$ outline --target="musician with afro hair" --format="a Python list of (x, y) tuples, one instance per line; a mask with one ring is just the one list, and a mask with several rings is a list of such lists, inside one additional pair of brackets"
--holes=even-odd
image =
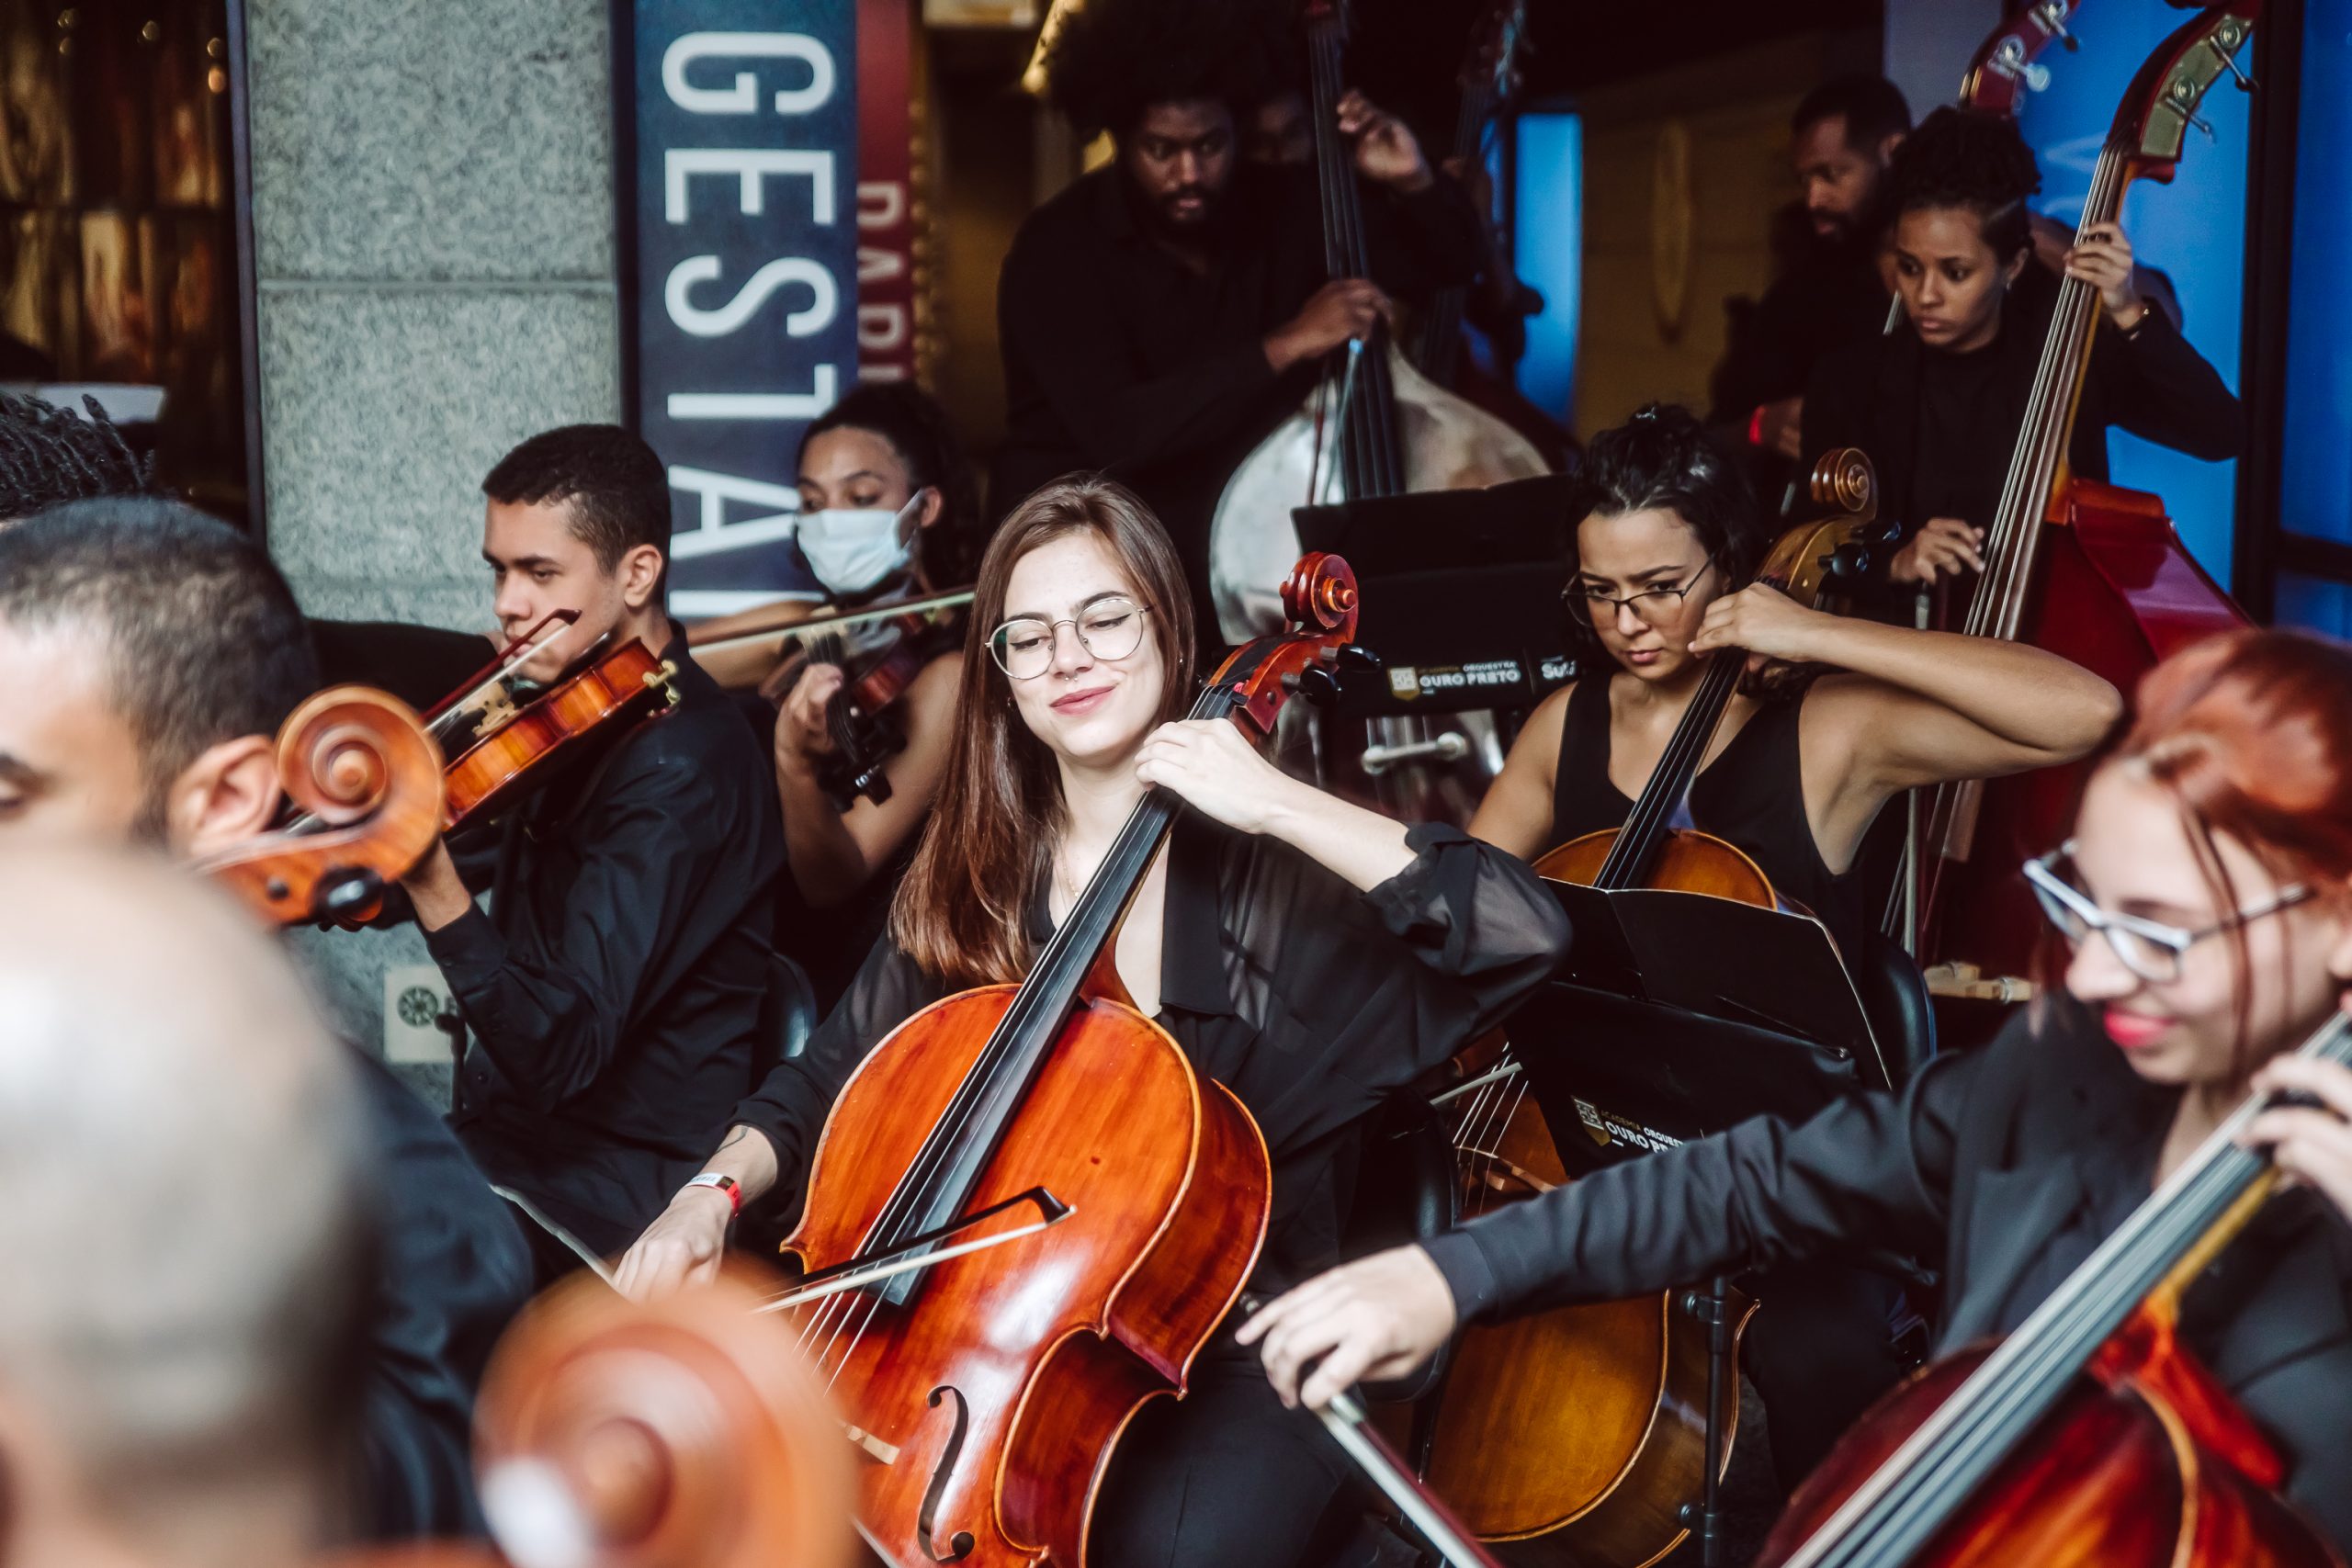
[(992, 477), (991, 510), (1000, 515), (1041, 484), (1075, 469), (1106, 470), (1136, 490), (1174, 536), (1204, 628), (1215, 627), (1207, 579), (1207, 531), (1223, 482), (1255, 445), (1303, 400), (1323, 355), (1370, 331), (1392, 291), (1410, 297), (1473, 278), (1479, 262), (1478, 226), (1465, 193), (1433, 165), (1406, 125), (1351, 90), (1338, 96), (1334, 121), (1363, 187), (1365, 238), (1375, 278), (1333, 278), (1326, 275), (1319, 196), (1311, 169), (1261, 167), (1237, 155), (1244, 117), (1281, 85), (1279, 62), (1297, 59), (1278, 7), (1256, 0), (1087, 0), (1048, 35), (1043, 61), (1047, 98), (1081, 135), (1109, 134), (1114, 155), (1028, 216), (1000, 275), (999, 309), (1009, 424)]
[(1904, 320), (1891, 332), (1849, 344), (1818, 363), (1804, 405), (1804, 448), (1808, 465), (1829, 449), (1859, 446), (1877, 464), (1883, 514), (1903, 524), (1907, 540), (1891, 560), (1890, 578), (1904, 588), (1981, 570), (1983, 543), (1997, 510), (2056, 307), (2086, 288), (2097, 295), (2089, 361), (2066, 458), (2075, 475), (2103, 481), (2109, 473), (2106, 432), (2114, 426), (2209, 461), (2237, 457), (2245, 438), (2240, 403), (2164, 310), (2151, 308), (2120, 225), (2104, 221), (2083, 230), (2064, 256), (2064, 280), (2029, 264), (2035, 249), (2030, 199), (2041, 186), (2034, 156), (2008, 118), (1948, 107), (1930, 115), (1895, 152), (1883, 185), (1882, 217)]

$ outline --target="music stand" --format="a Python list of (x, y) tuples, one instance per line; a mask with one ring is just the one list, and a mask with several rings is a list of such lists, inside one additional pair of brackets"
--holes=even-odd
[(1342, 672), (1340, 689), (1344, 711), (1380, 715), (1529, 706), (1574, 676), (1575, 652), (1558, 594), (1566, 571), (1570, 481), (1566, 476), (1543, 476), (1478, 490), (1427, 491), (1294, 509), (1293, 518), (1304, 548), (1340, 554), (1357, 575), (1363, 604), (1357, 641), (1379, 656), (1385, 671)]
[[(1554, 882), (1551, 888), (1571, 920), (1575, 937), (1566, 962), (1513, 1015), (1512, 1050), (1571, 1178), (1722, 1129), (1758, 1113), (1801, 1121), (1858, 1087), (1888, 1085), (1884, 1058), (1829, 934), (1817, 919), (1698, 894), (1648, 889), (1610, 891)], [(1736, 1376), (1728, 1280), (1718, 1275), (1704, 1291), (1685, 1294), (1682, 1305), (1710, 1328), (1703, 1495), (1691, 1526), (1706, 1564), (1720, 1562), (1724, 1394)]]

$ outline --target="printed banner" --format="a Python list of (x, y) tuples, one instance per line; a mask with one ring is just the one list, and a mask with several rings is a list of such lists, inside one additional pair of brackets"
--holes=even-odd
[(914, 179), (912, 167), (913, 88), (910, 60), (914, 22), (910, 0), (857, 0), (859, 140), (856, 197), (859, 377), (865, 380), (911, 380), (917, 376)]
[(668, 464), (674, 502), (670, 605), (682, 617), (707, 616), (817, 590), (791, 541), (797, 513), (794, 465), (801, 431), (848, 388), (858, 371), (855, 0), (635, 0), (634, 12), (636, 342), (639, 430)]

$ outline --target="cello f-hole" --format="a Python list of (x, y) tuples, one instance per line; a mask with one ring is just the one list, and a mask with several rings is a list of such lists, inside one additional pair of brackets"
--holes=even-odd
[(941, 1554), (934, 1544), (934, 1529), (938, 1506), (965, 1445), (969, 1423), (968, 1406), (961, 1392), (952, 1385), (940, 1385), (930, 1392), (928, 1404), (936, 1409), (944, 1395), (955, 1400), (954, 1424), (948, 1442), (934, 1468), (918, 1517), (918, 1536), (923, 1550), (933, 1562), (943, 1563), (957, 1562), (969, 1555), (977, 1543), (971, 1532), (958, 1530), (950, 1538), (948, 1552)]

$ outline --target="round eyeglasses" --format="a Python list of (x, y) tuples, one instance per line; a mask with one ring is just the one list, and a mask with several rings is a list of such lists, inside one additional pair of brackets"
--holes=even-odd
[(2058, 872), (2058, 863), (2070, 860), (2075, 846), (2071, 840), (2056, 851), (2026, 863), (2023, 872), (2043, 912), (2072, 946), (2079, 947), (2095, 934), (2102, 938), (2120, 963), (2135, 976), (2153, 984), (2170, 984), (2181, 978), (2187, 953), (2198, 942), (2291, 908), (2314, 897), (2312, 888), (2291, 886), (2267, 902), (2238, 911), (2209, 926), (2192, 930), (2175, 927), (2143, 917), (2106, 909)]
[(1628, 609), (1653, 627), (1674, 617), (1687, 595), (1716, 563), (1711, 557), (1680, 584), (1654, 587), (1631, 595), (1618, 597), (1593, 591), (1574, 581), (1562, 591), (1562, 600), (1577, 621), (1590, 627), (1606, 617), (1612, 619), (1620, 610)]
[(1148, 606), (1123, 595), (1109, 595), (1089, 602), (1075, 617), (1053, 621), (1030, 616), (1003, 622), (990, 634), (988, 645), (994, 660), (1008, 677), (1018, 682), (1034, 679), (1048, 671), (1055, 660), (1060, 626), (1070, 626), (1082, 648), (1095, 659), (1111, 663), (1132, 655), (1140, 645)]

